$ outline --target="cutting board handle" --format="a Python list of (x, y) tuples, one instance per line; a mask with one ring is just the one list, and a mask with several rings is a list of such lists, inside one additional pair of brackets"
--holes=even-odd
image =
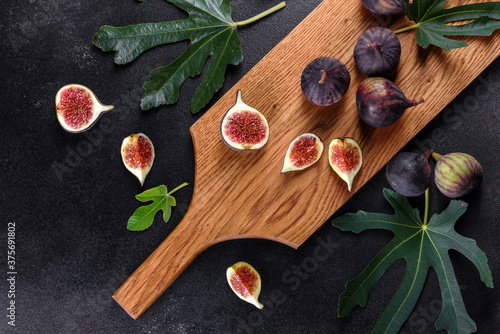
[(151, 306), (200, 253), (210, 245), (210, 234), (200, 228), (199, 220), (188, 210), (184, 218), (172, 232), (146, 260), (142, 264), (122, 285), (114, 294), (113, 297), (125, 310), (132, 318), (136, 319), (146, 310)]

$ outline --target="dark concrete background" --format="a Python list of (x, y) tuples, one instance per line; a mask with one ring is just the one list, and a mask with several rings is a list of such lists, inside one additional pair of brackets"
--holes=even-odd
[[(179, 103), (143, 113), (139, 106), (143, 83), (149, 79), (149, 72), (174, 60), (186, 47), (187, 43), (162, 46), (148, 51), (131, 64), (121, 66), (114, 64), (112, 53), (105, 53), (91, 44), (93, 36), (103, 24), (120, 26), (185, 18), (185, 13), (163, 1), (54, 1), (21, 1), (0, 3), (2, 113), (1, 206), (0, 329), (4, 333), (368, 333), (395, 292), (404, 272), (404, 261), (396, 262), (374, 288), (366, 308), (356, 308), (350, 317), (339, 319), (337, 301), (347, 281), (355, 277), (391, 238), (390, 232), (368, 231), (359, 235), (341, 232), (328, 222), (297, 250), (267, 240), (238, 240), (215, 245), (202, 253), (142, 317), (133, 321), (110, 296), (174, 228), (186, 211), (192, 195), (194, 171), (193, 147), (188, 129), (204, 112), (192, 116), (189, 110), (190, 98), (201, 78), (189, 79), (182, 88)], [(441, 153), (459, 151), (473, 154), (482, 164), (485, 176), (481, 190), (465, 199), (471, 205), (456, 226), (459, 232), (474, 239), (486, 253), (495, 280), (500, 272), (498, 238), (500, 234), (500, 180), (498, 151), (500, 104), (500, 64), (497, 60), (404, 148), (408, 151), (421, 150), (429, 146)], [(142, 189), (136, 179), (122, 165), (119, 149), (123, 138), (137, 132), (146, 132), (155, 143), (157, 158), (143, 189), (165, 184), (171, 189), (186, 180), (191, 185), (175, 194), (178, 203), (167, 225), (158, 216), (151, 228), (139, 234), (126, 230), (127, 219), (140, 204), (134, 197)], [(320, 0), (308, 1), (289, 0), (287, 8), (253, 25), (239, 29), (245, 58), (242, 64), (228, 68), (224, 85), (209, 106), (235, 83), (319, 4)], [(55, 117), (54, 97), (59, 87), (69, 83), (79, 83), (90, 87), (104, 103), (115, 104), (117, 108), (100, 119), (96, 126), (84, 134), (71, 134), (62, 130)], [(478, 325), (478, 333), (494, 333), (500, 326), (500, 291), (485, 287), (473, 265), (461, 254), (451, 253), (452, 259), (468, 312)], [(249, 262), (260, 272), (263, 282), (261, 300), (267, 306), (261, 311), (235, 297), (226, 282), (225, 271), (227, 267), (240, 260)], [(440, 297), (436, 274), (431, 270), (424, 290), (411, 318), (402, 328), (401, 333), (432, 333), (439, 311)], [(380, 172), (334, 216), (359, 210), (391, 212), (382, 195), (382, 188), (389, 186)], [(7, 225), (16, 222), (16, 328), (7, 325)], [(245, 1), (235, 0), (232, 4), (234, 21), (250, 17), (279, 2), (266, 0)], [(449, 201), (431, 186), (431, 213), (443, 210)], [(320, 261), (314, 260), (315, 248), (329, 242), (333, 245), (333, 255)], [(299, 265), (308, 268), (301, 277), (292, 272)], [(419, 197), (410, 202), (421, 207), (424, 201)]]

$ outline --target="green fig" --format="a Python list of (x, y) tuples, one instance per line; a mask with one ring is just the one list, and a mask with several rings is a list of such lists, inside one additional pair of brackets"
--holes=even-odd
[(468, 154), (462, 153), (452, 153), (443, 155), (433, 152), (432, 157), (436, 160), (435, 175), (434, 177), (437, 188), (446, 196), (450, 198), (457, 198), (470, 193), (479, 187), (482, 181), (483, 173), (481, 165), (475, 158)]

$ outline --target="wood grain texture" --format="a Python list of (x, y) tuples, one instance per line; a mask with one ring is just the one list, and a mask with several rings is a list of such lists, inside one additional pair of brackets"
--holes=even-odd
[[(387, 128), (377, 129), (365, 125), (358, 116), (355, 101), (355, 89), (366, 77), (356, 69), (352, 54), (356, 40), (367, 29), (381, 25), (380, 19), (367, 12), (358, 1), (348, 5), (343, 0), (325, 0), (301, 23), (199, 119), (191, 128), (195, 154), (195, 185), (191, 204), (187, 214), (171, 234), (116, 292), (113, 297), (133, 318), (138, 318), (168, 287), (199, 253), (211, 245), (225, 240), (241, 238), (266, 238), (297, 248), (376, 173), (500, 54), (499, 33), (483, 38), (468, 38), (469, 47), (447, 52), (433, 47), (423, 50), (415, 43), (413, 31), (398, 36), (402, 45), (401, 61), (393, 80), (409, 98), (426, 100), (423, 104), (408, 110), (396, 124)], [(348, 136), (356, 139), (363, 151), (364, 164), (354, 181), (352, 193), (347, 191), (347, 185), (330, 169), (326, 151), (319, 162), (304, 171), (280, 174), (285, 153), (290, 142), (298, 135), (307, 132), (316, 133), (324, 142), (326, 148), (333, 138)], [(268, 120), (270, 128), (270, 140), (264, 148), (253, 152), (236, 152), (227, 147), (221, 140), (219, 126), (222, 115), (235, 103), (237, 89), (242, 90), (244, 101), (262, 112)], [(303, 97), (300, 87), (300, 77), (303, 69), (310, 61), (321, 56), (333, 56), (345, 63), (351, 74), (351, 84), (345, 97), (330, 107), (314, 107)], [(407, 18), (401, 16), (386, 26), (393, 30), (409, 25)], [(454, 5), (466, 1), (449, 1)]]

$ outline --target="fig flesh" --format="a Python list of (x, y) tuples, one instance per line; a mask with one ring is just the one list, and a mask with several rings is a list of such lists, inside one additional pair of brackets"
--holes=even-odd
[(400, 194), (407, 197), (413, 197), (418, 196), (424, 193), (430, 185), (432, 177), (432, 171), (428, 161), (432, 152), (430, 149), (423, 154), (420, 154), (412, 152), (401, 152), (397, 154), (390, 160), (386, 166), (386, 178), (393, 189)]
[(248, 263), (240, 261), (236, 263), (227, 269), (226, 274), (227, 280), (234, 293), (241, 299), (255, 306), (260, 309), (261, 309), (265, 306), (258, 301), (261, 290), (261, 279), (259, 273)]
[(478, 161), (475, 158), (468, 154), (462, 153), (452, 153), (441, 156), (437, 153), (431, 154), (436, 161), (434, 180), (437, 187), (444, 195), (450, 198), (457, 198), (469, 194), (481, 185), (483, 177), (483, 172), (482, 167)]
[(236, 102), (226, 113), (221, 120), (220, 131), (223, 141), (231, 148), (238, 151), (251, 150), (261, 149), (267, 142), (269, 137), (269, 126), (265, 117), (257, 110), (249, 106), (242, 101), (241, 93), (238, 89)]
[(360, 169), (363, 161), (361, 149), (358, 144), (353, 138), (347, 137), (333, 139), (330, 143), (329, 148), (329, 162), (334, 171), (347, 183), (349, 192), (351, 191), (354, 178)]
[(56, 107), (57, 118), (63, 129), (69, 132), (74, 133), (82, 132), (90, 129), (104, 112), (108, 111), (114, 108), (114, 106), (101, 104), (93, 92), (88, 88), (84, 86), (76, 84), (71, 84), (61, 87), (56, 95), (55, 101)]
[(152, 142), (144, 133), (139, 133), (137, 134), (133, 134), (125, 138), (122, 143), (121, 150), (122, 159), (125, 166), (130, 172), (138, 178), (142, 186), (147, 175), (151, 169), (154, 161), (155, 155), (154, 147)]
[(323, 153), (324, 145), (320, 138), (316, 135), (311, 133), (305, 133), (294, 139), (289, 146), (285, 157), (283, 167), (280, 173), (303, 170), (311, 166), (317, 162)]
[(399, 14), (405, 12), (405, 0), (361, 0), (364, 6), (370, 11), (377, 14), (387, 15), (392, 14)]
[(307, 100), (315, 105), (322, 106), (327, 106), (331, 105), (339, 100), (344, 96), (348, 89), (350, 84), (350, 75), (346, 66), (338, 59), (331, 57), (320, 57), (309, 63), (302, 73), (301, 80), (301, 87), (303, 94)]
[(395, 123), (403, 114), (406, 109), (410, 107), (415, 106), (423, 102), (423, 100), (408, 100), (404, 94), (398, 86), (389, 80), (381, 77), (372, 77), (364, 80), (359, 86), (356, 93), (356, 103), (359, 114), (363, 121), (369, 125), (375, 127), (380, 128), (389, 126)]
[(354, 58), (358, 69), (367, 76), (386, 76), (392, 73), (398, 65), (401, 53), (401, 45), (397, 36), (389, 29), (381, 27), (375, 27), (365, 32), (358, 40), (354, 49)]

